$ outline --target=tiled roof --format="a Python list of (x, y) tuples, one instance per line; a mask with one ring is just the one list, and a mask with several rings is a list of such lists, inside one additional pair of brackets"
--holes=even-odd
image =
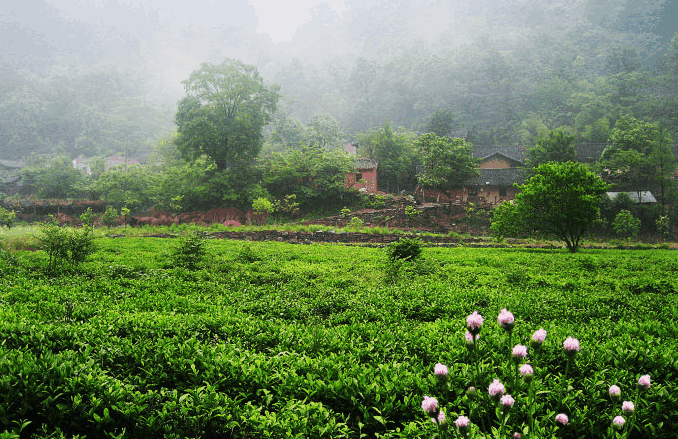
[(497, 153), (524, 164), (525, 159), (526, 148), (522, 146), (508, 145), (474, 145), (473, 150), (473, 157), (481, 159), (489, 157)]
[(466, 183), (469, 185), (482, 186), (511, 186), (515, 183), (521, 184), (525, 181), (525, 177), (520, 168), (507, 168), (503, 169), (480, 169), (480, 176)]
[(361, 158), (362, 159), (355, 159), (354, 162), (354, 169), (361, 170), (370, 169), (374, 169), (378, 168), (378, 162), (377, 160)]
[(597, 161), (601, 156), (603, 151), (607, 145), (606, 143), (594, 143), (590, 144), (581, 144), (575, 146), (577, 155), (577, 161), (582, 162), (589, 163)]

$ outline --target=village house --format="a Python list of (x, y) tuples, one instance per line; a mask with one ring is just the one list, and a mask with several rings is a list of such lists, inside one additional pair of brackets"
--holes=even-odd
[(466, 182), (459, 187), (445, 192), (420, 188), (415, 193), (415, 197), (422, 203), (428, 202), (462, 204), (467, 202), (497, 204), (503, 201), (513, 199), (518, 191), (513, 184), (522, 184), (524, 180), (524, 175), (521, 171), (525, 161), (526, 148), (519, 146), (488, 146), (476, 145), (473, 151), (473, 157), (479, 159), (479, 176)]
[[(350, 188), (352, 187), (369, 193), (377, 193), (378, 190), (377, 181), (378, 161), (372, 159), (362, 158), (355, 158), (354, 163), (354, 171), (346, 174), (345, 179), (345, 187)], [(344, 147), (347, 152), (354, 156), (357, 154), (357, 150), (355, 146), (347, 143)]]

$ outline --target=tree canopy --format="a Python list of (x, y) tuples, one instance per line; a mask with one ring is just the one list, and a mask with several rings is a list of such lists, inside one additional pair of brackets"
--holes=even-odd
[(446, 190), (461, 185), (466, 181), (479, 175), (478, 166), (478, 160), (472, 157), (472, 145), (464, 139), (441, 137), (433, 133), (426, 133), (414, 142), (418, 149), (422, 162), (423, 172), (417, 175), (418, 182), (421, 186)]
[(511, 236), (523, 232), (555, 237), (564, 241), (570, 252), (576, 252), (583, 234), (592, 227), (600, 216), (600, 203), (608, 187), (606, 183), (581, 163), (569, 162), (562, 163), (548, 162), (537, 167), (535, 174), (519, 187), (521, 191), (515, 198), (514, 202), (506, 202), (499, 206), (495, 212), (491, 228), (494, 234), (500, 236)]
[(541, 163), (552, 162), (564, 162), (576, 160), (576, 151), (575, 146), (576, 136), (569, 134), (562, 127), (555, 130), (549, 131), (547, 135), (541, 136), (536, 142), (535, 147), (527, 149), (526, 158), (526, 166), (530, 168), (537, 168)]
[(228, 59), (220, 64), (203, 63), (200, 68), (192, 73), (189, 79), (183, 82), (187, 95), (180, 101), (175, 121), (178, 127), (177, 145), (184, 157), (195, 158), (204, 154), (211, 158), (220, 171), (240, 163), (251, 161), (259, 152), (264, 139), (262, 132), (263, 128), (272, 118), (279, 96), (276, 86), (266, 86), (256, 68), (235, 60)]

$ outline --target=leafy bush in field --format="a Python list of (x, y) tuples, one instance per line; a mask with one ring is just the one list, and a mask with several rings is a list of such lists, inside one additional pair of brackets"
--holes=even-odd
[(422, 252), (422, 244), (421, 240), (414, 238), (402, 238), (397, 241), (390, 244), (386, 249), (387, 255), (391, 261), (398, 260), (414, 261), (419, 258)]
[(236, 257), (236, 261), (244, 263), (250, 263), (262, 260), (262, 256), (256, 251), (248, 244), (244, 244), (240, 249)]
[(97, 249), (91, 227), (86, 226), (80, 229), (75, 229), (68, 227), (61, 227), (53, 223), (42, 225), (37, 237), (41, 249), (49, 255), (48, 268), (53, 269), (66, 263), (76, 266), (82, 263), (91, 255), (96, 252)]
[(615, 217), (613, 224), (613, 228), (618, 235), (629, 237), (636, 236), (640, 230), (641, 220), (633, 216), (631, 212), (627, 210), (621, 210)]
[(170, 261), (173, 266), (181, 267), (193, 270), (204, 260), (207, 253), (206, 241), (203, 235), (200, 232), (194, 231), (186, 234), (179, 238), (177, 243), (172, 248), (170, 252)]
[(84, 213), (80, 215), (80, 219), (84, 224), (85, 225), (91, 228), (94, 224), (97, 218), (97, 215), (92, 211), (91, 207), (88, 207), (86, 211)]
[(16, 213), (12, 210), (7, 210), (0, 206), (0, 227), (3, 226), (7, 227), (9, 230), (14, 225), (16, 218)]
[(117, 216), (118, 218), (118, 213), (115, 207), (109, 205), (106, 209), (106, 210), (102, 216), (102, 222), (108, 227), (112, 227), (116, 222)]

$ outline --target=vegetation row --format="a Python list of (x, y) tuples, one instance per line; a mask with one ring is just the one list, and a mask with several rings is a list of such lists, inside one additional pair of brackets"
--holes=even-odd
[[(572, 255), (563, 250), (517, 249), (423, 248), (411, 239), (384, 249), (323, 245), (301, 246), (275, 242), (255, 243), (203, 239), (198, 233), (179, 241), (149, 238), (94, 238), (93, 257), (81, 260), (71, 254), (53, 259), (45, 252), (3, 252), (0, 261), (0, 429), (8, 437), (202, 437), (206, 438), (285, 437), (428, 437), (438, 434), (457, 434), (457, 430), (440, 431), (422, 410), (423, 396), (436, 397), (451, 423), (463, 416), (471, 419), (468, 433), (487, 438), (519, 432), (530, 437), (598, 438), (615, 436), (672, 438), (677, 427), (678, 405), (673, 397), (678, 364), (677, 253), (666, 250), (637, 250), (632, 255), (622, 250), (584, 250)], [(533, 394), (518, 378), (510, 356), (515, 344), (529, 346), (531, 335), (542, 327), (549, 334), (538, 352), (530, 347), (523, 361), (534, 366)], [(624, 430), (609, 430), (622, 405), (610, 399), (609, 387), (619, 386), (623, 400), (635, 401), (636, 411)], [(497, 378), (515, 400), (508, 417), (490, 399), (488, 388)], [(466, 345), (467, 317), (476, 311), (486, 319), (474, 351)], [(516, 318), (510, 335), (493, 319), (504, 307)], [(563, 340), (577, 338), (580, 350), (571, 358), (563, 352)], [(635, 400), (636, 382), (649, 374), (652, 385)], [(448, 367), (444, 385), (433, 369), (437, 362)], [(556, 424), (555, 414), (567, 414), (569, 425)], [(473, 385), (480, 397), (468, 392)]]

